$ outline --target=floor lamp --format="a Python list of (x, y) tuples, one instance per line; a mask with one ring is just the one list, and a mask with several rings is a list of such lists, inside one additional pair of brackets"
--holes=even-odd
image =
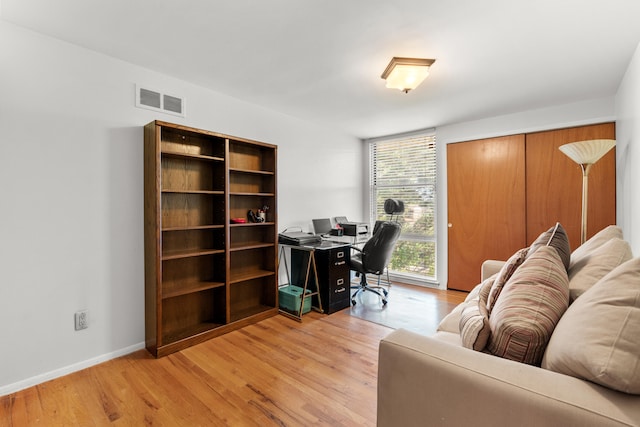
[(609, 139), (598, 139), (575, 142), (560, 146), (559, 149), (566, 155), (581, 166), (583, 175), (582, 182), (582, 206), (581, 229), (581, 245), (586, 241), (587, 231), (587, 214), (588, 192), (588, 176), (591, 166), (597, 162), (602, 157), (611, 149), (615, 146), (615, 140)]

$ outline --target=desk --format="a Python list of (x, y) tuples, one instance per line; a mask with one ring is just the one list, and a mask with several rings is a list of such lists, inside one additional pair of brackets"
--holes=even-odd
[(338, 244), (346, 244), (356, 246), (362, 245), (366, 243), (371, 237), (370, 232), (365, 234), (359, 234), (355, 236), (345, 236), (347, 235), (339, 236), (335, 236), (325, 235), (324, 240), (326, 242), (330, 242)]
[(311, 297), (313, 302), (319, 297), (318, 305), (325, 313), (330, 314), (345, 308), (349, 306), (350, 276), (349, 262), (350, 254), (350, 243), (341, 243), (325, 240), (319, 243), (301, 246), (285, 245), (280, 245), (291, 250), (291, 267), (290, 284), (304, 288), (305, 284), (312, 291), (319, 289), (319, 296)]

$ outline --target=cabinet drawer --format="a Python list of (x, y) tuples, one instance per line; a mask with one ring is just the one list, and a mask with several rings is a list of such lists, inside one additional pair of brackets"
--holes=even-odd
[(327, 273), (328, 273), (329, 281), (334, 282), (336, 279), (341, 278), (346, 278), (350, 277), (350, 271), (349, 267), (346, 263), (345, 265), (336, 266), (332, 268), (331, 267)]
[(349, 281), (344, 277), (338, 277), (332, 279), (329, 284), (329, 290), (331, 295), (332, 293), (332, 298), (338, 295), (343, 294), (348, 294), (350, 287)]
[(341, 248), (330, 251), (330, 265), (329, 263), (330, 268), (348, 265), (349, 254), (350, 248), (348, 247)]

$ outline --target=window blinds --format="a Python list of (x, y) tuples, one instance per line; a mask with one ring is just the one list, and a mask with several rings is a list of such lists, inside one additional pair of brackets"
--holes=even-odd
[(403, 233), (406, 238), (435, 237), (436, 178), (436, 145), (435, 134), (418, 136), (383, 141), (371, 142), (370, 149), (371, 220), (385, 219), (384, 202), (387, 198), (396, 198), (402, 200), (405, 205), (405, 212), (402, 216)]

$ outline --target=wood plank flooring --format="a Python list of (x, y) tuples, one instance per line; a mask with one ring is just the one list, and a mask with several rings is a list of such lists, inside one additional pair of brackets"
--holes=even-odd
[[(301, 323), (283, 316), (274, 317), (160, 359), (154, 359), (145, 351), (140, 351), (0, 398), (0, 425), (5, 426), (152, 426), (302, 426), (315, 425), (338, 426), (374, 426), (376, 422), (376, 391), (378, 342), (393, 329), (349, 315), (350, 308), (328, 316), (312, 312), (306, 315)], [(462, 299), (466, 295), (420, 288), (420, 292), (434, 293), (443, 305), (450, 304), (452, 298)]]
[(379, 296), (371, 292), (358, 293), (355, 306), (351, 307), (350, 314), (354, 316), (390, 327), (394, 329), (403, 328), (424, 335), (430, 335), (434, 334), (441, 319), (466, 297), (469, 293), (457, 291), (442, 291), (403, 284), (393, 284), (389, 290), (387, 306), (382, 304)]

